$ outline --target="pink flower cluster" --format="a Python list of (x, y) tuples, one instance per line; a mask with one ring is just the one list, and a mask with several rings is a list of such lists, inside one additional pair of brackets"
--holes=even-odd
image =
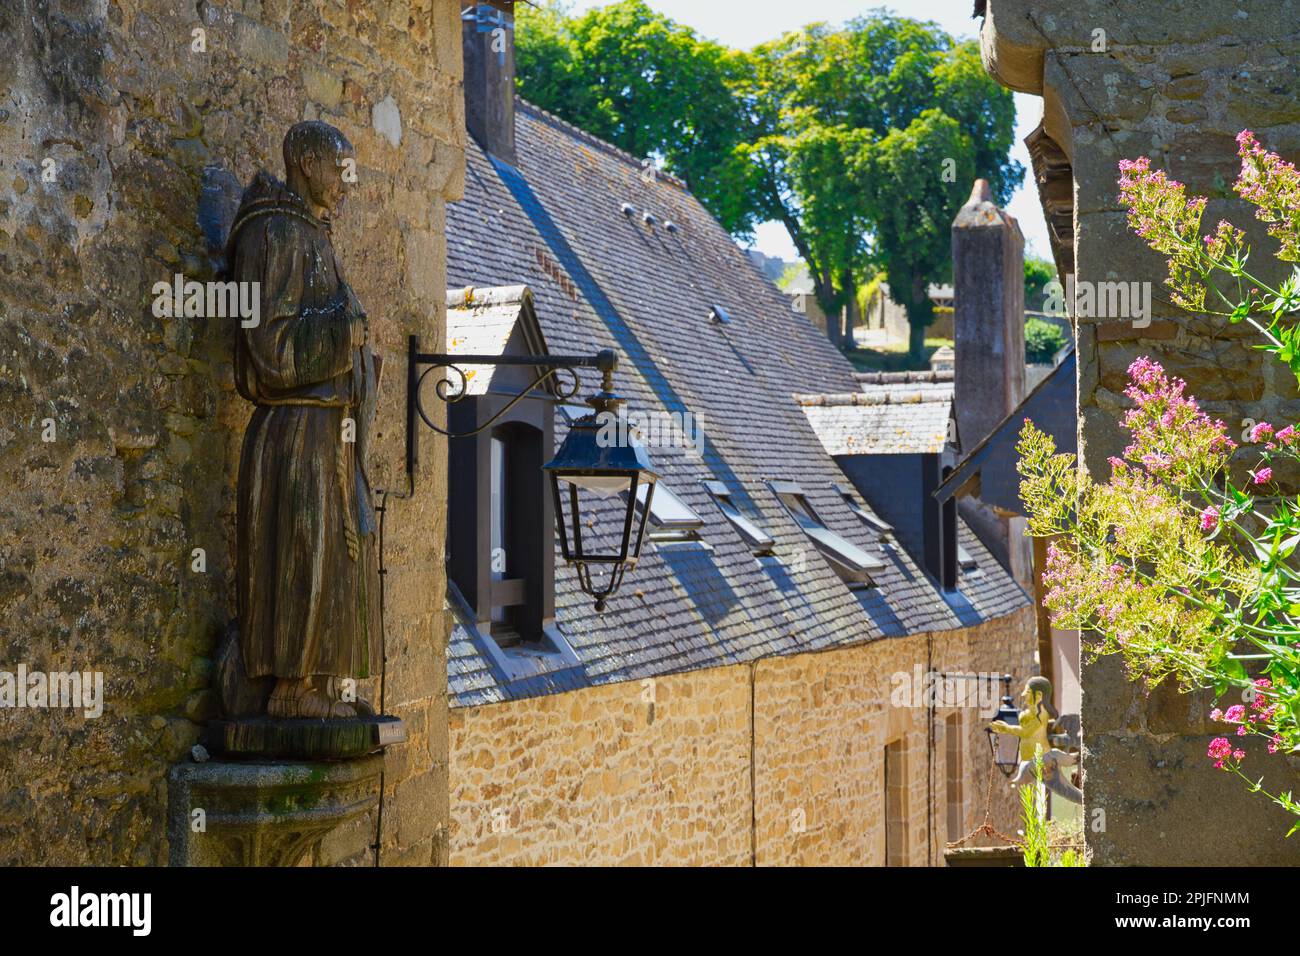
[(1276, 153), (1268, 152), (1256, 140), (1252, 131), (1244, 130), (1237, 137), (1241, 168), (1234, 189), (1237, 194), (1257, 207), (1257, 219), (1269, 224), (1269, 234), (1280, 240), (1279, 259), (1286, 261), (1300, 261), (1300, 225), (1296, 220), (1295, 211), (1300, 208), (1300, 173), (1293, 164), (1283, 160)]
[(1236, 254), (1242, 247), (1245, 241), (1245, 233), (1225, 220), (1220, 220), (1213, 233), (1207, 233), (1203, 238), (1206, 253), (1211, 257), (1220, 261), (1230, 254)]
[(1219, 509), (1213, 505), (1208, 505), (1200, 515), (1200, 527), (1202, 531), (1209, 532), (1214, 530), (1218, 525), (1220, 517)]
[(1169, 178), (1163, 170), (1151, 170), (1149, 158), (1144, 156), (1134, 160), (1122, 160), (1118, 163), (1121, 174), (1119, 181), (1121, 202), (1129, 208), (1129, 224), (1137, 234), (1147, 240), (1157, 251), (1172, 253), (1179, 250), (1170, 246), (1175, 236), (1181, 238), (1195, 237), (1206, 202), (1205, 197), (1187, 198), (1185, 185)]
[[(1262, 725), (1266, 724), (1276, 716), (1278, 708), (1277, 702), (1271, 699), (1274, 695), (1272, 682), (1267, 678), (1259, 678), (1254, 681), (1250, 690), (1249, 703), (1249, 712), (1245, 704), (1235, 704), (1224, 710), (1215, 707), (1209, 714), (1211, 720), (1239, 725), (1236, 731), (1236, 736), (1245, 736), (1251, 731), (1259, 732)], [(1283, 742), (1279, 734), (1273, 734), (1268, 745), (1268, 753), (1276, 753)], [(1234, 759), (1243, 759), (1234, 755)]]
[(1234, 750), (1227, 738), (1219, 737), (1212, 740), (1207, 750), (1207, 756), (1214, 760), (1214, 768), (1219, 769), (1232, 769), (1224, 766), (1225, 762), (1229, 760), (1240, 762), (1246, 755), (1244, 751), (1239, 749)]
[[(1169, 475), (1176, 478), (1185, 478), (1193, 474), (1217, 470), (1236, 445), (1228, 437), (1223, 421), (1213, 421), (1200, 409), (1195, 400), (1184, 395), (1185, 382), (1167, 376), (1162, 366), (1146, 357), (1140, 357), (1127, 369), (1131, 382), (1124, 392), (1137, 406), (1126, 412), (1122, 423), (1133, 433), (1133, 441), (1124, 452), (1130, 460), (1140, 463), (1153, 476)], [(1203, 513), (1202, 526), (1210, 519)], [(1216, 511), (1211, 519), (1218, 521)]]
[[(1152, 248), (1168, 257), (1169, 275), (1165, 284), (1171, 288), (1173, 302), (1195, 312), (1204, 308), (1207, 290), (1200, 277), (1203, 242), (1198, 242), (1201, 220), (1207, 201), (1205, 197), (1187, 197), (1185, 185), (1169, 178), (1164, 171), (1151, 169), (1147, 156), (1120, 162), (1120, 200), (1128, 209), (1128, 223)], [(1222, 255), (1237, 238), (1230, 225), (1225, 223), (1205, 245), (1205, 251)]]
[[(1266, 446), (1269, 451), (1284, 449), (1296, 451), (1300, 434), (1294, 427), (1288, 425), (1272, 434)], [(1256, 426), (1257, 430), (1262, 426)]]

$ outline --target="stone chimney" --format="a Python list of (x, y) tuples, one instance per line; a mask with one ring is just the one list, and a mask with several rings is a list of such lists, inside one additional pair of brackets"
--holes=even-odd
[(462, 35), (466, 123), (468, 131), (485, 151), (512, 166), (517, 164), (515, 141), (515, 91), (514, 0), (487, 0), (466, 6), (462, 15)]
[[(962, 454), (967, 454), (1021, 403), (1025, 393), (1023, 237), (1017, 222), (993, 202), (988, 181), (980, 178), (952, 224), (955, 361), (954, 365), (954, 405)], [(1032, 559), (1028, 541), (1023, 536), (1023, 519), (985, 504), (976, 497), (960, 500), (961, 515), (988, 549), (1019, 582), (1026, 584), (1032, 580)]]
[(952, 225), (955, 361), (955, 400), (962, 451), (968, 452), (1023, 400), (1025, 382), (1023, 237), (1017, 222), (993, 202), (988, 180), (979, 179)]

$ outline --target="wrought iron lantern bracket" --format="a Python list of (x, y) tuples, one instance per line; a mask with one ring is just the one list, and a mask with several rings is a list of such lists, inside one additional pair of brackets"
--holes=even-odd
[[(420, 351), (418, 337), (410, 336), (408, 342), (406, 468), (410, 487), (413, 491), (416, 466), (418, 462), (418, 422), (449, 438), (471, 437), (488, 428), (549, 380), (555, 379), (555, 398), (563, 402), (578, 393), (579, 381), (575, 369), (589, 368), (601, 371), (603, 376), (602, 392), (611, 392), (613, 374), (617, 367), (617, 354), (608, 348), (592, 355), (515, 356), (426, 353)], [(449, 376), (437, 379), (434, 389), (439, 400), (451, 406), (468, 396), (468, 379), (462, 366), (530, 366), (539, 370), (535, 379), (489, 419), (471, 431), (455, 433), (436, 424), (423, 408), (422, 393), (426, 377), (435, 370), (445, 369)]]

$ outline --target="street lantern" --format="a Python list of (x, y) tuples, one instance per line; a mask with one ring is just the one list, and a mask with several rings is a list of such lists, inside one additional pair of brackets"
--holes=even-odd
[[(999, 733), (990, 727), (985, 728), (989, 738), (993, 762), (1004, 775), (1011, 778), (1017, 771), (1020, 764), (1020, 737), (1011, 733)], [(1013, 699), (1010, 695), (1011, 675), (1006, 673), (1002, 678), (1007, 690), (992, 721), (1000, 721), (1013, 727), (1019, 727), (1019, 716)]]
[[(601, 367), (603, 377), (602, 390), (587, 401), (592, 411), (573, 422), (558, 452), (543, 468), (550, 476), (562, 557), (576, 568), (582, 590), (595, 598), (595, 610), (603, 612), (608, 597), (618, 589), (627, 570), (637, 565), (657, 479), (646, 450), (623, 423), (607, 427), (623, 402), (612, 390), (613, 354), (609, 352), (609, 362)], [(618, 496), (624, 501), (618, 549), (593, 548), (593, 534), (583, 535), (584, 514), (593, 511), (592, 500), (610, 500)], [(602, 567), (608, 571), (603, 583), (597, 578)], [(642, 487), (646, 488), (638, 517), (637, 510)]]

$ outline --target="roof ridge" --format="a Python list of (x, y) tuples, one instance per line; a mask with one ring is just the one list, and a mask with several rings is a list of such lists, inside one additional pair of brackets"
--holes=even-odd
[[(574, 138), (594, 146), (634, 166), (639, 171), (645, 168), (646, 158), (639, 158), (556, 115), (526, 100), (516, 93), (516, 102), (528, 112), (556, 127)], [(666, 182), (688, 192), (689, 188), (685, 181), (663, 169), (654, 166), (657, 180)]]
[(888, 391), (840, 393), (795, 393), (793, 397), (796, 404), (805, 407), (898, 405), (903, 404), (951, 404), (952, 400), (951, 396), (940, 396), (922, 391), (901, 389)]
[(854, 379), (860, 383), (881, 385), (894, 384), (939, 383), (953, 382), (955, 378), (953, 370), (920, 370), (889, 372), (884, 371), (866, 372), (854, 372)]

